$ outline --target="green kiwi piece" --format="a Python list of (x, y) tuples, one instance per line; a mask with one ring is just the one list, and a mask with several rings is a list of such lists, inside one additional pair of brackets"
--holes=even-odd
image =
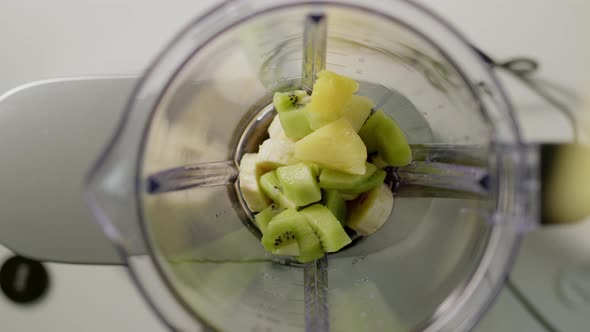
[(359, 193), (352, 193), (340, 192), (341, 197), (346, 201), (350, 201), (355, 199), (361, 194)]
[(299, 244), (295, 241), (284, 245), (274, 250), (273, 254), (283, 256), (294, 256), (296, 257), (300, 255)]
[(276, 111), (279, 113), (291, 111), (298, 109), (305, 105), (310, 99), (306, 91), (300, 90), (293, 90), (295, 91), (283, 92), (275, 92), (273, 96), (273, 105)]
[(322, 247), (325, 252), (336, 252), (351, 242), (350, 238), (346, 233), (343, 227), (329, 209), (320, 204), (315, 204), (301, 210), (300, 212), (307, 220), (307, 221), (319, 239)]
[(376, 138), (375, 133), (380, 121), (378, 115), (376, 118), (375, 114), (384, 113), (380, 110), (369, 117), (361, 128), (358, 133), (365, 145), (367, 149), (367, 153), (369, 154), (377, 151), (378, 147)]
[(377, 187), (383, 183), (386, 177), (386, 172), (381, 169), (377, 169), (367, 180), (363, 182), (353, 189), (345, 191), (342, 191), (342, 193), (351, 194), (360, 194), (371, 190)]
[(322, 200), (322, 204), (330, 211), (343, 226), (346, 225), (346, 214), (347, 216), (346, 202), (341, 193), (336, 190), (330, 189), (326, 190), (323, 190)]
[(275, 254), (285, 254), (285, 248), (292, 247), (295, 242), (298, 247), (298, 253), (297, 260), (303, 263), (312, 261), (322, 257), (324, 253), (321, 247), (320, 240), (302, 214), (293, 209), (288, 209), (274, 216), (262, 238), (262, 244), (268, 252)]
[(372, 163), (377, 167), (383, 169), (389, 166), (378, 153), (375, 153), (370, 159), (371, 163)]
[(309, 121), (307, 112), (304, 106), (309, 102), (311, 98), (306, 91), (300, 90), (296, 90), (288, 92), (276, 92), (273, 97), (273, 104), (278, 113), (279, 119), (286, 136), (292, 139), (299, 139), (307, 135), (312, 132)]
[(321, 188), (328, 189), (334, 189), (347, 191), (348, 190), (353, 190), (368, 179), (377, 170), (376, 166), (370, 163), (366, 162), (366, 169), (365, 174), (359, 175), (351, 174), (330, 169), (325, 169), (321, 174), (319, 178), (319, 184)]
[(287, 137), (294, 139), (299, 139), (304, 137), (312, 132), (309, 122), (307, 112), (305, 107), (295, 110), (288, 111), (284, 111), (278, 114), (282, 127)]
[(279, 182), (283, 190), (284, 195), (292, 202), (299, 206), (305, 206), (318, 201), (321, 200), (321, 191), (313, 171), (309, 165), (302, 163), (293, 165), (283, 166), (276, 169), (276, 173)]
[(273, 203), (255, 215), (255, 223), (263, 235), (266, 232), (268, 225), (273, 217), (282, 211), (282, 209), (278, 207), (275, 203)]
[(387, 165), (397, 167), (409, 164), (412, 160), (412, 152), (404, 133), (391, 117), (387, 116), (382, 110), (379, 110), (368, 119), (359, 132), (359, 135), (367, 147), (367, 152), (370, 153), (377, 151), (379, 155)]
[(278, 204), (279, 207), (284, 208), (296, 208), (297, 204), (292, 201), (284, 194), (284, 190), (277, 176), (276, 170), (268, 172), (261, 176), (259, 182), (260, 182), (260, 186), (265, 195)]
[(386, 164), (390, 166), (398, 167), (407, 165), (412, 162), (413, 157), (411, 149), (402, 130), (389, 118), (387, 118), (391, 121), (381, 124), (381, 129), (377, 131), (377, 138), (379, 146), (378, 150), (381, 157)]

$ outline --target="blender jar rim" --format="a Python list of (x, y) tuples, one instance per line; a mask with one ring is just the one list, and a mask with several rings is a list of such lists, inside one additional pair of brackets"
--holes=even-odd
[[(125, 161), (133, 170), (133, 179), (138, 179), (142, 165), (146, 135), (149, 129), (148, 125), (163, 96), (186, 64), (197, 52), (220, 34), (259, 15), (281, 9), (309, 6), (322, 5), (358, 10), (381, 17), (401, 25), (418, 35), (441, 53), (460, 75), (470, 90), (474, 100), (481, 102), (480, 97), (476, 92), (469, 76), (450, 53), (462, 52), (461, 57), (472, 57), (475, 62), (481, 65), (479, 69), (486, 72), (487, 83), (498, 92), (495, 101), (508, 120), (508, 132), (513, 136), (505, 138), (509, 141), (501, 144), (498, 153), (504, 153), (506, 145), (517, 154), (522, 143), (511, 106), (492, 70), (471, 48), (467, 40), (455, 29), (443, 20), (419, 4), (401, 0), (383, 1), (378, 0), (359, 3), (350, 0), (308, 1), (283, 0), (276, 1), (229, 0), (215, 7), (189, 24), (164, 50), (151, 65), (135, 89), (115, 135), (89, 174), (87, 185), (92, 192), (95, 182), (99, 182), (100, 169), (113, 157), (112, 151), (125, 140), (124, 129), (128, 128), (131, 116), (140, 113), (144, 125), (139, 136), (139, 145), (134, 146), (138, 152), (134, 163), (130, 164), (131, 159)], [(464, 285), (460, 285), (443, 303), (430, 319), (422, 328), (428, 332), (446, 328), (457, 315), (457, 310), (468, 308), (471, 294), (480, 284), (495, 256), (495, 251), (499, 241), (506, 242), (502, 238), (506, 230), (499, 226), (494, 226), (488, 239), (484, 255), (480, 260), (477, 268)], [(175, 325), (171, 318), (164, 315), (149, 287), (141, 281), (131, 261), (127, 259), (131, 254), (123, 232), (115, 225), (116, 221), (101, 212), (101, 208), (92, 203), (96, 201), (91, 192), (88, 196), (92, 210), (107, 235), (117, 246), (129, 265), (129, 270), (141, 292), (162, 319), (172, 327)], [(143, 223), (140, 181), (131, 181), (136, 200), (136, 213), (139, 213), (143, 244), (147, 247), (151, 262), (158, 272), (158, 279), (189, 314), (199, 323), (207, 324), (205, 319), (189, 309), (166, 278), (149, 240)], [(468, 328), (476, 322), (502, 286), (503, 279), (510, 267), (520, 240), (519, 234), (510, 237), (511, 244), (502, 262), (503, 266), (495, 285), (480, 308), (469, 317), (465, 317), (460, 321), (455, 322), (456, 326)], [(394, 9), (402, 9), (425, 18), (441, 30), (436, 33), (443, 33), (465, 48), (460, 50), (441, 47), (428, 34), (397, 16)], [(159, 95), (151, 107), (139, 106), (137, 101), (154, 92)], [(516, 158), (513, 162), (514, 172), (520, 173), (522, 166)], [(485, 106), (480, 104), (480, 111), (487, 115)], [(196, 36), (201, 36), (199, 41), (187, 42)], [(390, 8), (378, 7), (383, 4), (391, 4)], [(517, 191), (514, 187), (508, 190)]]

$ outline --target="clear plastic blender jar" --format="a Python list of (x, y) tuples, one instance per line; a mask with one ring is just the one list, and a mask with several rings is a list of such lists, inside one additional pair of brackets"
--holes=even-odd
[[(267, 1), (240, 0), (225, 2), (190, 24), (155, 61), (134, 92), (119, 129), (90, 174), (87, 191), (91, 207), (109, 238), (115, 243), (147, 301), (172, 329), (182, 331), (210, 329), (234, 331), (455, 331), (470, 329), (485, 311), (501, 287), (519, 242), (519, 233), (535, 219), (528, 181), (533, 161), (522, 144), (512, 110), (491, 70), (460, 34), (436, 16), (417, 5), (406, 1)], [(256, 230), (236, 188), (237, 163), (243, 153), (256, 151), (274, 111), (270, 105), (274, 90), (305, 87), (318, 68), (325, 68), (361, 82), (359, 94), (371, 98), (403, 128), (412, 147), (437, 146), (476, 152), (477, 158), (462, 158), (486, 171), (486, 179), (473, 177), (472, 182), (484, 181), (488, 190), (474, 198), (447, 192), (401, 189), (388, 223), (374, 235), (356, 241), (351, 247), (305, 266), (274, 258), (263, 250)], [(166, 190), (155, 190), (151, 175), (179, 169), (182, 173), (168, 178)]]

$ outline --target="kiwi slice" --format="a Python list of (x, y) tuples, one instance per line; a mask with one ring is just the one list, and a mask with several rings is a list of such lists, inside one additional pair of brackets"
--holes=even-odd
[(325, 252), (336, 252), (351, 242), (350, 238), (346, 233), (343, 227), (329, 209), (320, 204), (315, 204), (303, 209), (299, 212), (307, 219), (307, 221), (319, 239), (322, 247)]
[(386, 172), (381, 169), (377, 169), (370, 177), (360, 184), (354, 188), (349, 190), (343, 191), (341, 192), (348, 194), (360, 194), (371, 190), (377, 187), (383, 183), (386, 177)]
[(386, 164), (390, 166), (403, 166), (409, 164), (412, 160), (412, 152), (404, 133), (391, 117), (387, 116), (382, 110), (379, 110), (368, 119), (359, 132), (359, 135), (367, 147), (367, 152), (370, 153), (377, 151), (379, 155)]
[(286, 248), (293, 248), (295, 243), (297, 246), (297, 260), (303, 263), (312, 261), (322, 257), (324, 253), (321, 247), (320, 240), (302, 214), (293, 209), (287, 209), (273, 217), (262, 239), (262, 243), (266, 250), (274, 254), (286, 254)]
[[(377, 138), (379, 142), (379, 154), (386, 163), (390, 166), (398, 167), (407, 165), (412, 162), (413, 157), (411, 149), (403, 133), (395, 123), (392, 122), (385, 126), (387, 128), (377, 131)], [(392, 128), (398, 128), (397, 132)]]
[(385, 168), (389, 166), (377, 152), (376, 154), (372, 155), (370, 159), (371, 162), (378, 168), (384, 169)]
[(297, 204), (292, 201), (284, 194), (284, 190), (281, 184), (278, 179), (276, 169), (261, 176), (259, 181), (260, 187), (265, 195), (276, 203), (282, 208), (296, 208)]
[(312, 130), (309, 123), (308, 116), (306, 109), (304, 107), (299, 109), (290, 111), (285, 111), (278, 114), (280, 121), (286, 136), (292, 139), (299, 139), (304, 137), (312, 132)]
[(361, 128), (358, 133), (365, 145), (368, 154), (374, 153), (378, 151), (378, 146), (376, 137), (375, 133), (379, 124), (380, 120), (378, 115), (376, 118), (375, 114), (380, 113), (384, 113), (380, 110), (374, 114), (369, 117)]
[(273, 217), (282, 211), (282, 209), (278, 207), (275, 203), (273, 203), (255, 215), (255, 222), (257, 226), (263, 235), (266, 232), (268, 225)]
[(275, 109), (278, 113), (287, 112), (299, 109), (310, 101), (310, 97), (305, 90), (295, 90), (294, 91), (284, 92), (275, 92), (273, 96), (273, 105)]
[(340, 192), (341, 197), (346, 201), (350, 201), (355, 199), (361, 194), (359, 193), (352, 193)]
[(347, 173), (330, 169), (325, 169), (321, 174), (319, 178), (319, 183), (320, 187), (326, 189), (349, 190), (353, 190), (358, 187), (361, 183), (365, 182), (377, 170), (376, 166), (370, 163), (366, 162), (366, 170), (363, 175), (359, 175)]
[(284, 194), (289, 200), (299, 206), (304, 206), (319, 201), (321, 198), (321, 193), (319, 185), (314, 174), (315, 173), (309, 165), (301, 163), (293, 165), (285, 166), (277, 168), (276, 173)]
[(346, 224), (346, 214), (347, 216), (346, 202), (341, 193), (336, 190), (331, 189), (327, 190), (323, 190), (322, 200), (322, 204), (330, 211), (343, 226)]
[(305, 105), (310, 101), (311, 97), (307, 95), (307, 92), (302, 90), (295, 90), (288, 92), (276, 92), (273, 97), (273, 104), (278, 113), (278, 116), (286, 136), (292, 139), (299, 139), (307, 135), (312, 132), (309, 121), (307, 111)]

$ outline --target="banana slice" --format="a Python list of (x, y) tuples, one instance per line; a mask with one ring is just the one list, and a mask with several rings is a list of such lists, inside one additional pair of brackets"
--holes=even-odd
[(394, 203), (394, 199), (392, 193), (387, 185), (383, 184), (378, 187), (368, 192), (362, 194), (354, 200), (350, 202), (347, 226), (354, 230), (360, 235), (365, 236), (373, 233), (383, 226), (385, 222), (389, 219)]
[(243, 197), (249, 209), (254, 212), (259, 212), (266, 208), (271, 202), (263, 193), (259, 185), (258, 180), (261, 175), (261, 171), (257, 166), (258, 154), (252, 153), (243, 154), (240, 164), (239, 177), (239, 186)]
[(296, 163), (297, 161), (294, 155), (295, 151), (295, 143), (291, 141), (270, 138), (264, 141), (259, 147), (257, 163), (258, 167), (266, 171), (270, 171), (279, 167)]

